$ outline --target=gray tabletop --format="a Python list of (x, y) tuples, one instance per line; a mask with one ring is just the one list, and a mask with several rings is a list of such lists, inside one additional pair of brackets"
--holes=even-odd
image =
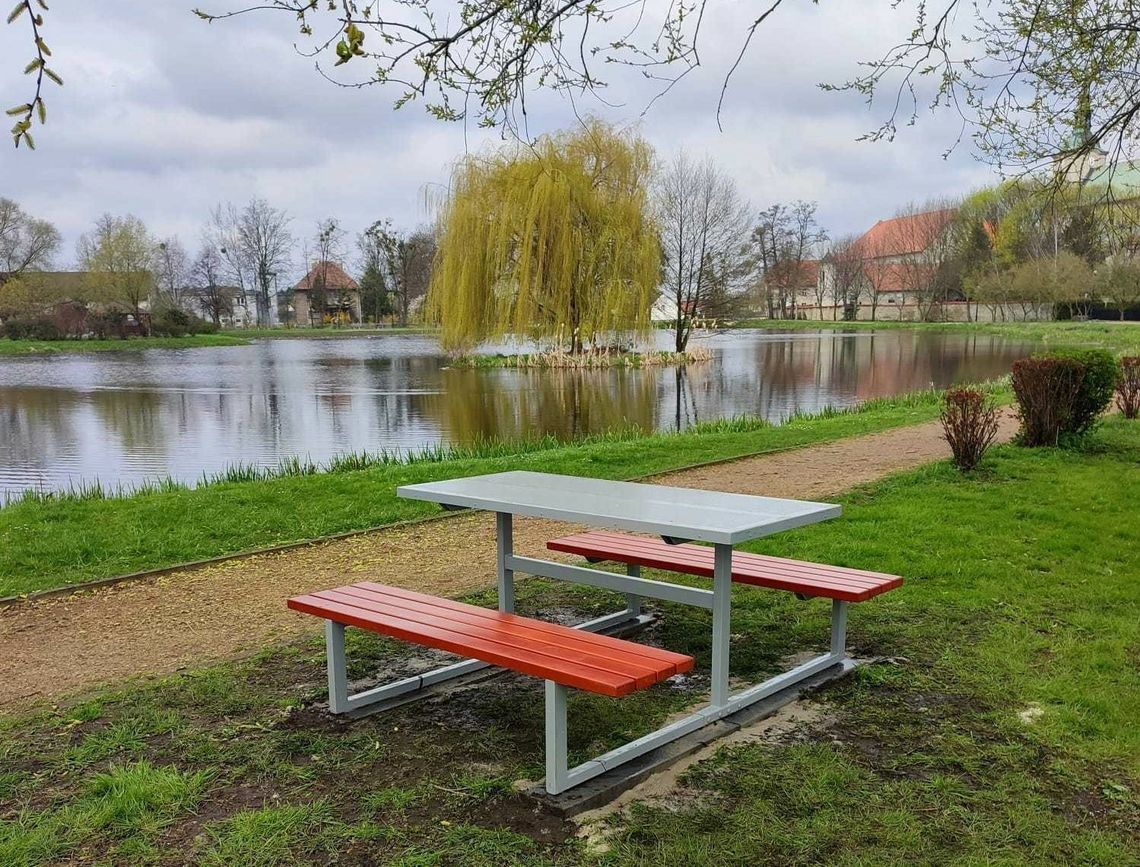
[(840, 505), (738, 494), (523, 471), (515, 471), (398, 487), (399, 496), (442, 504), (581, 523), (600, 528), (628, 530), (705, 542), (734, 544), (840, 516)]

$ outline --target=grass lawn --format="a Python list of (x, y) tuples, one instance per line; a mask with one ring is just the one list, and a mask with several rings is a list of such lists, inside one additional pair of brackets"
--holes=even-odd
[(0, 357), (44, 354), (137, 351), (148, 349), (178, 349), (204, 347), (244, 345), (250, 341), (244, 336), (229, 332), (225, 333), (192, 335), (181, 337), (134, 337), (126, 339), (88, 340), (15, 340), (0, 338)]
[(514, 469), (524, 469), (611, 478), (630, 478), (705, 462), (837, 439), (930, 420), (937, 416), (941, 398), (931, 391), (868, 403), (851, 412), (831, 412), (774, 426), (752, 418), (704, 425), (695, 432), (648, 435), (615, 434), (569, 445), (548, 441), (475, 447), (471, 456), (351, 470), (351, 460), (334, 472), (205, 485), (196, 489), (168, 486), (135, 496), (105, 498), (70, 497), (20, 500), (0, 509), (0, 596), (15, 595), (277, 544), (438, 515), (438, 506), (395, 496), (398, 485)]
[[(1140, 424), (1113, 419), (1081, 451), (997, 449), (972, 478), (939, 464), (854, 491), (844, 498), (845, 518), (757, 542), (754, 550), (904, 574), (906, 587), (852, 610), (849, 642), (854, 654), (883, 658), (824, 690), (821, 719), (776, 742), (728, 746), (686, 773), (682, 791), (664, 804), (637, 804), (609, 824), (609, 851), (598, 855), (573, 836), (573, 826), (537, 810), (511, 787), (514, 780), (542, 775), (542, 689), (538, 681), (506, 674), (474, 689), (353, 722), (334, 721), (313, 704), (324, 698), (322, 649), (316, 639), (267, 650), (254, 658), (89, 695), (77, 703), (0, 719), (0, 864), (83, 863), (262, 865), (290, 863), (710, 865), (737, 864), (1140, 864), (1140, 538), (1134, 499), (1140, 484)], [(578, 760), (654, 727), (668, 714), (696, 701), (707, 683), (709, 612), (665, 604), (660, 622), (643, 637), (698, 657), (696, 676), (615, 701), (574, 692), (570, 710), (571, 757)], [(740, 586), (734, 600), (733, 671), (742, 678), (762, 678), (791, 652), (822, 649), (827, 634), (828, 604)], [(586, 616), (617, 604), (613, 595), (532, 580), (520, 584), (521, 610), (573, 609)], [(409, 649), (350, 629), (354, 676), (407, 670)]]
[(1013, 322), (997, 323), (930, 323), (861, 321), (851, 322), (753, 319), (734, 323), (735, 328), (756, 328), (779, 331), (786, 330), (818, 331), (823, 330), (900, 330), (962, 332), (978, 334), (990, 334), (1041, 342), (1042, 348), (1071, 347), (1090, 347), (1103, 348), (1124, 355), (1140, 355), (1140, 323), (1132, 322), (1100, 321)]

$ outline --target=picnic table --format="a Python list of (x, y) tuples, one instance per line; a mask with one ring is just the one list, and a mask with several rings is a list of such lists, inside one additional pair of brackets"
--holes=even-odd
[[(744, 708), (844, 661), (848, 604), (902, 584), (898, 577), (765, 557), (732, 551), (740, 543), (841, 516), (841, 507), (832, 504), (532, 472), (515, 471), (399, 487), (400, 496), (437, 503), (446, 508), (487, 510), (496, 514), (498, 613), (368, 582), (291, 599), (290, 607), (327, 618), (331, 711), (344, 712), (391, 699), (495, 664), (546, 679), (547, 792), (558, 793)], [(566, 765), (566, 706), (568, 686), (619, 696), (692, 668), (692, 658), (594, 633), (649, 621), (641, 609), (644, 597), (711, 609), (711, 699), (706, 707), (572, 769)], [(829, 650), (779, 675), (733, 694), (729, 688), (732, 587), (734, 580), (832, 599)], [(351, 696), (346, 691), (343, 626), (363, 626), (408, 640), (473, 656), (461, 662)], [(514, 615), (516, 572), (603, 588), (625, 594), (626, 608), (571, 628)], [(625, 563), (627, 574), (515, 554), (513, 542), (514, 516), (545, 518), (589, 526), (595, 531), (549, 542), (550, 549), (579, 553), (592, 562), (607, 560)], [(711, 588), (640, 577), (642, 565), (711, 577)]]

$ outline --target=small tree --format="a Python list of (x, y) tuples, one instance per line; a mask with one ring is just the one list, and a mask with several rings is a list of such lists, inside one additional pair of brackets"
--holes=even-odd
[(1140, 303), (1140, 267), (1131, 262), (1110, 260), (1098, 269), (1094, 286), (1094, 291), (1097, 296), (1117, 309), (1120, 321), (1124, 321), (1126, 311), (1131, 307)]
[(994, 440), (998, 431), (999, 411), (985, 393), (976, 388), (951, 388), (946, 392), (940, 417), (944, 436), (952, 450), (954, 464), (965, 472), (975, 469)]
[(1121, 373), (1117, 387), (1117, 405), (1126, 419), (1134, 420), (1140, 417), (1140, 355), (1121, 359)]
[(515, 149), (466, 158), (457, 166), (441, 216), (440, 251), (432, 279), (429, 308), (442, 325), (442, 342), (447, 349), (462, 349), (487, 338), (510, 333), (557, 340), (576, 353), (605, 333), (648, 328), (650, 307), (661, 276), (661, 247), (646, 192), (652, 168), (652, 150), (642, 139), (593, 119), (576, 130), (543, 137), (525, 151)]

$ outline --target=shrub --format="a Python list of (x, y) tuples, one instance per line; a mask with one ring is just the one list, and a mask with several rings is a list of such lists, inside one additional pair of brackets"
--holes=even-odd
[(179, 337), (202, 333), (211, 333), (216, 330), (213, 324), (199, 318), (179, 308), (173, 307), (167, 307), (156, 310), (151, 319), (151, 331), (153, 335)]
[(51, 319), (40, 317), (10, 317), (3, 322), (3, 336), (16, 340), (57, 340), (63, 337), (59, 328)]
[(998, 428), (999, 411), (981, 390), (963, 387), (948, 389), (945, 395), (943, 408), (940, 415), (945, 438), (952, 450), (954, 464), (965, 472), (975, 469), (996, 436)]
[(1085, 350), (1059, 350), (1050, 353), (1044, 357), (1064, 358), (1073, 360), (1084, 366), (1085, 372), (1073, 404), (1071, 416), (1062, 431), (1066, 433), (1083, 434), (1091, 429), (1111, 404), (1120, 374), (1120, 365), (1114, 355), (1106, 350), (1089, 349)]
[(1057, 356), (1039, 356), (1018, 360), (1012, 366), (1012, 383), (1018, 405), (1018, 415), (1022, 425), (1017, 438), (1023, 446), (1057, 445), (1061, 432), (1069, 429), (1076, 399), (1085, 374), (1085, 366), (1075, 359)]
[(1119, 409), (1127, 419), (1137, 419), (1140, 415), (1140, 355), (1121, 359), (1121, 374), (1118, 381), (1116, 398)]

